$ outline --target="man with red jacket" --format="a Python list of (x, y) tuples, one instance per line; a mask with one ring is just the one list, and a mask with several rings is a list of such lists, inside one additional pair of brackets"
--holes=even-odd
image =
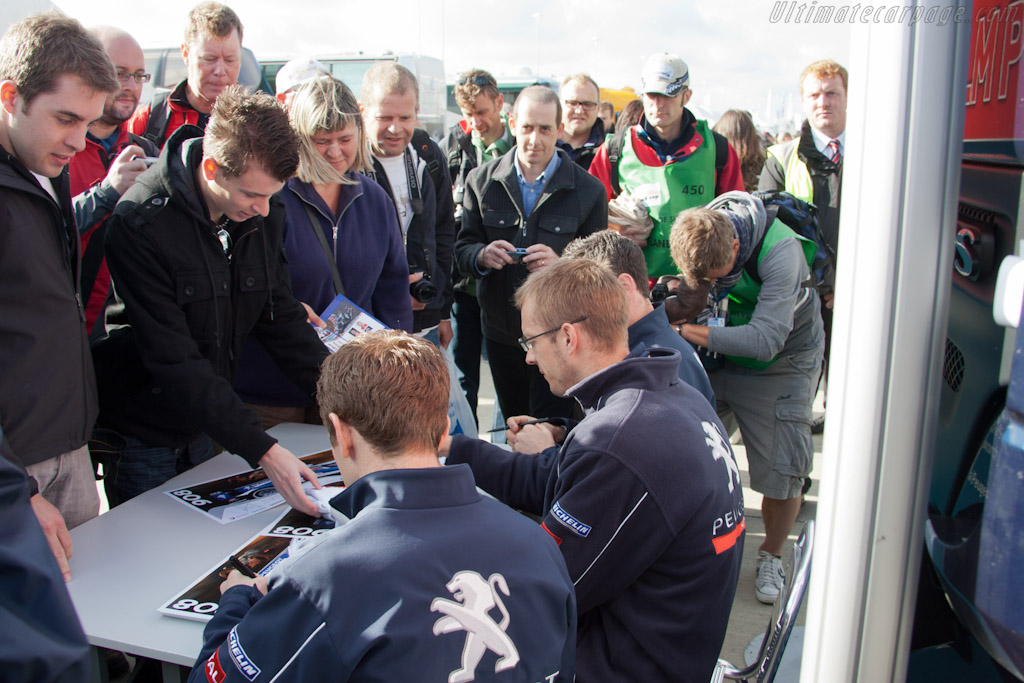
[(682, 210), (705, 205), (715, 197), (727, 191), (744, 189), (738, 157), (726, 139), (684, 107), (691, 98), (688, 65), (676, 55), (664, 53), (650, 56), (642, 71), (644, 114), (637, 125), (609, 137), (594, 157), (588, 171), (602, 182), (610, 200), (624, 191), (644, 203), (655, 225), (649, 235), (637, 234), (613, 224), (609, 226), (634, 240), (643, 247), (650, 279), (679, 272), (671, 257), (668, 240), (673, 221)]
[(190, 11), (183, 44), (181, 50), (188, 74), (186, 80), (176, 86), (173, 91), (156, 95), (151, 103), (140, 109), (132, 118), (129, 124), (132, 133), (145, 137), (161, 148), (172, 133), (184, 124), (195, 125), (205, 130), (214, 102), (221, 92), (237, 82), (241, 65), (243, 27), (236, 13), (225, 5), (211, 1), (200, 3)]
[(145, 73), (145, 61), (142, 49), (134, 38), (125, 32), (112, 27), (98, 27), (89, 31), (97, 38), (114, 65), (120, 86), (118, 91), (109, 95), (104, 105), (103, 116), (89, 125), (84, 149), (73, 157), (69, 163), (70, 185), (78, 230), (82, 238), (82, 265), (81, 276), (82, 298), (85, 309), (87, 330), (91, 330), (101, 311), (109, 290), (110, 279), (103, 253), (103, 244), (107, 219), (120, 197), (148, 166), (144, 157), (155, 157), (159, 151), (152, 143), (129, 132), (127, 123), (137, 106), (143, 83), (150, 81), (150, 74)]

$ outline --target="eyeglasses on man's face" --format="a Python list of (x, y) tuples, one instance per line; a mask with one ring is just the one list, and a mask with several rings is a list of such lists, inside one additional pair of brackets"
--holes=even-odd
[(588, 316), (584, 315), (576, 319), (560, 325), (556, 327), (529, 337), (520, 337), (518, 341), (523, 350), (528, 353), (532, 349), (533, 341), (543, 336), (557, 332), (566, 324), (575, 324), (586, 320)]
[(136, 83), (141, 84), (148, 83), (151, 79), (152, 75), (148, 73), (138, 72), (133, 73), (122, 70), (117, 70), (116, 75), (119, 82), (125, 83), (130, 79), (134, 79)]
[(587, 112), (595, 111), (598, 103), (593, 101), (567, 100), (564, 103), (565, 107), (569, 109), (580, 109)]

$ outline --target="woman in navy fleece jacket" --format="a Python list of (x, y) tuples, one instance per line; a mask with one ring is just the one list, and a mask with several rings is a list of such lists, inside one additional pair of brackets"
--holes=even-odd
[[(350, 89), (337, 79), (322, 76), (301, 86), (290, 105), (289, 118), (302, 141), (298, 172), (280, 193), (287, 210), (284, 244), (294, 296), (317, 315), (336, 297), (331, 266), (313, 229), (321, 230), (333, 251), (346, 297), (393, 329), (411, 330), (412, 319), (406, 253), (393, 202), (379, 185), (360, 173), (370, 158), (357, 101)], [(240, 358), (236, 389), (243, 399), (259, 412), (266, 428), (281, 421), (317, 421), (314, 400), (288, 381), (256, 340), (249, 339)]]

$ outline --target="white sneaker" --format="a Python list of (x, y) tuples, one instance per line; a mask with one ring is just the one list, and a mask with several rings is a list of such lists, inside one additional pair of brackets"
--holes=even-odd
[(762, 550), (758, 552), (755, 581), (755, 596), (761, 603), (773, 604), (777, 598), (781, 587), (785, 580), (785, 574), (782, 559)]

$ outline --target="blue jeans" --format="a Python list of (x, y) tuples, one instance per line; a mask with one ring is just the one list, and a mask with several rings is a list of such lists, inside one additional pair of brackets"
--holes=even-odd
[(440, 348), (439, 327), (435, 327), (421, 337), (431, 343), (436, 347)]
[(112, 454), (104, 461), (105, 469), (104, 488), (111, 508), (151, 489), (156, 488), (175, 476), (212, 457), (212, 443), (209, 437), (203, 434), (185, 446), (176, 448), (151, 446), (130, 435), (122, 435), (126, 445), (119, 454)]
[(481, 313), (476, 295), (455, 291), (452, 312), (452, 322), (454, 338), (450, 347), (455, 363), (462, 375), (460, 383), (470, 405), (471, 410), (476, 418), (480, 377), (480, 366), (483, 349), (483, 338), (481, 322)]

